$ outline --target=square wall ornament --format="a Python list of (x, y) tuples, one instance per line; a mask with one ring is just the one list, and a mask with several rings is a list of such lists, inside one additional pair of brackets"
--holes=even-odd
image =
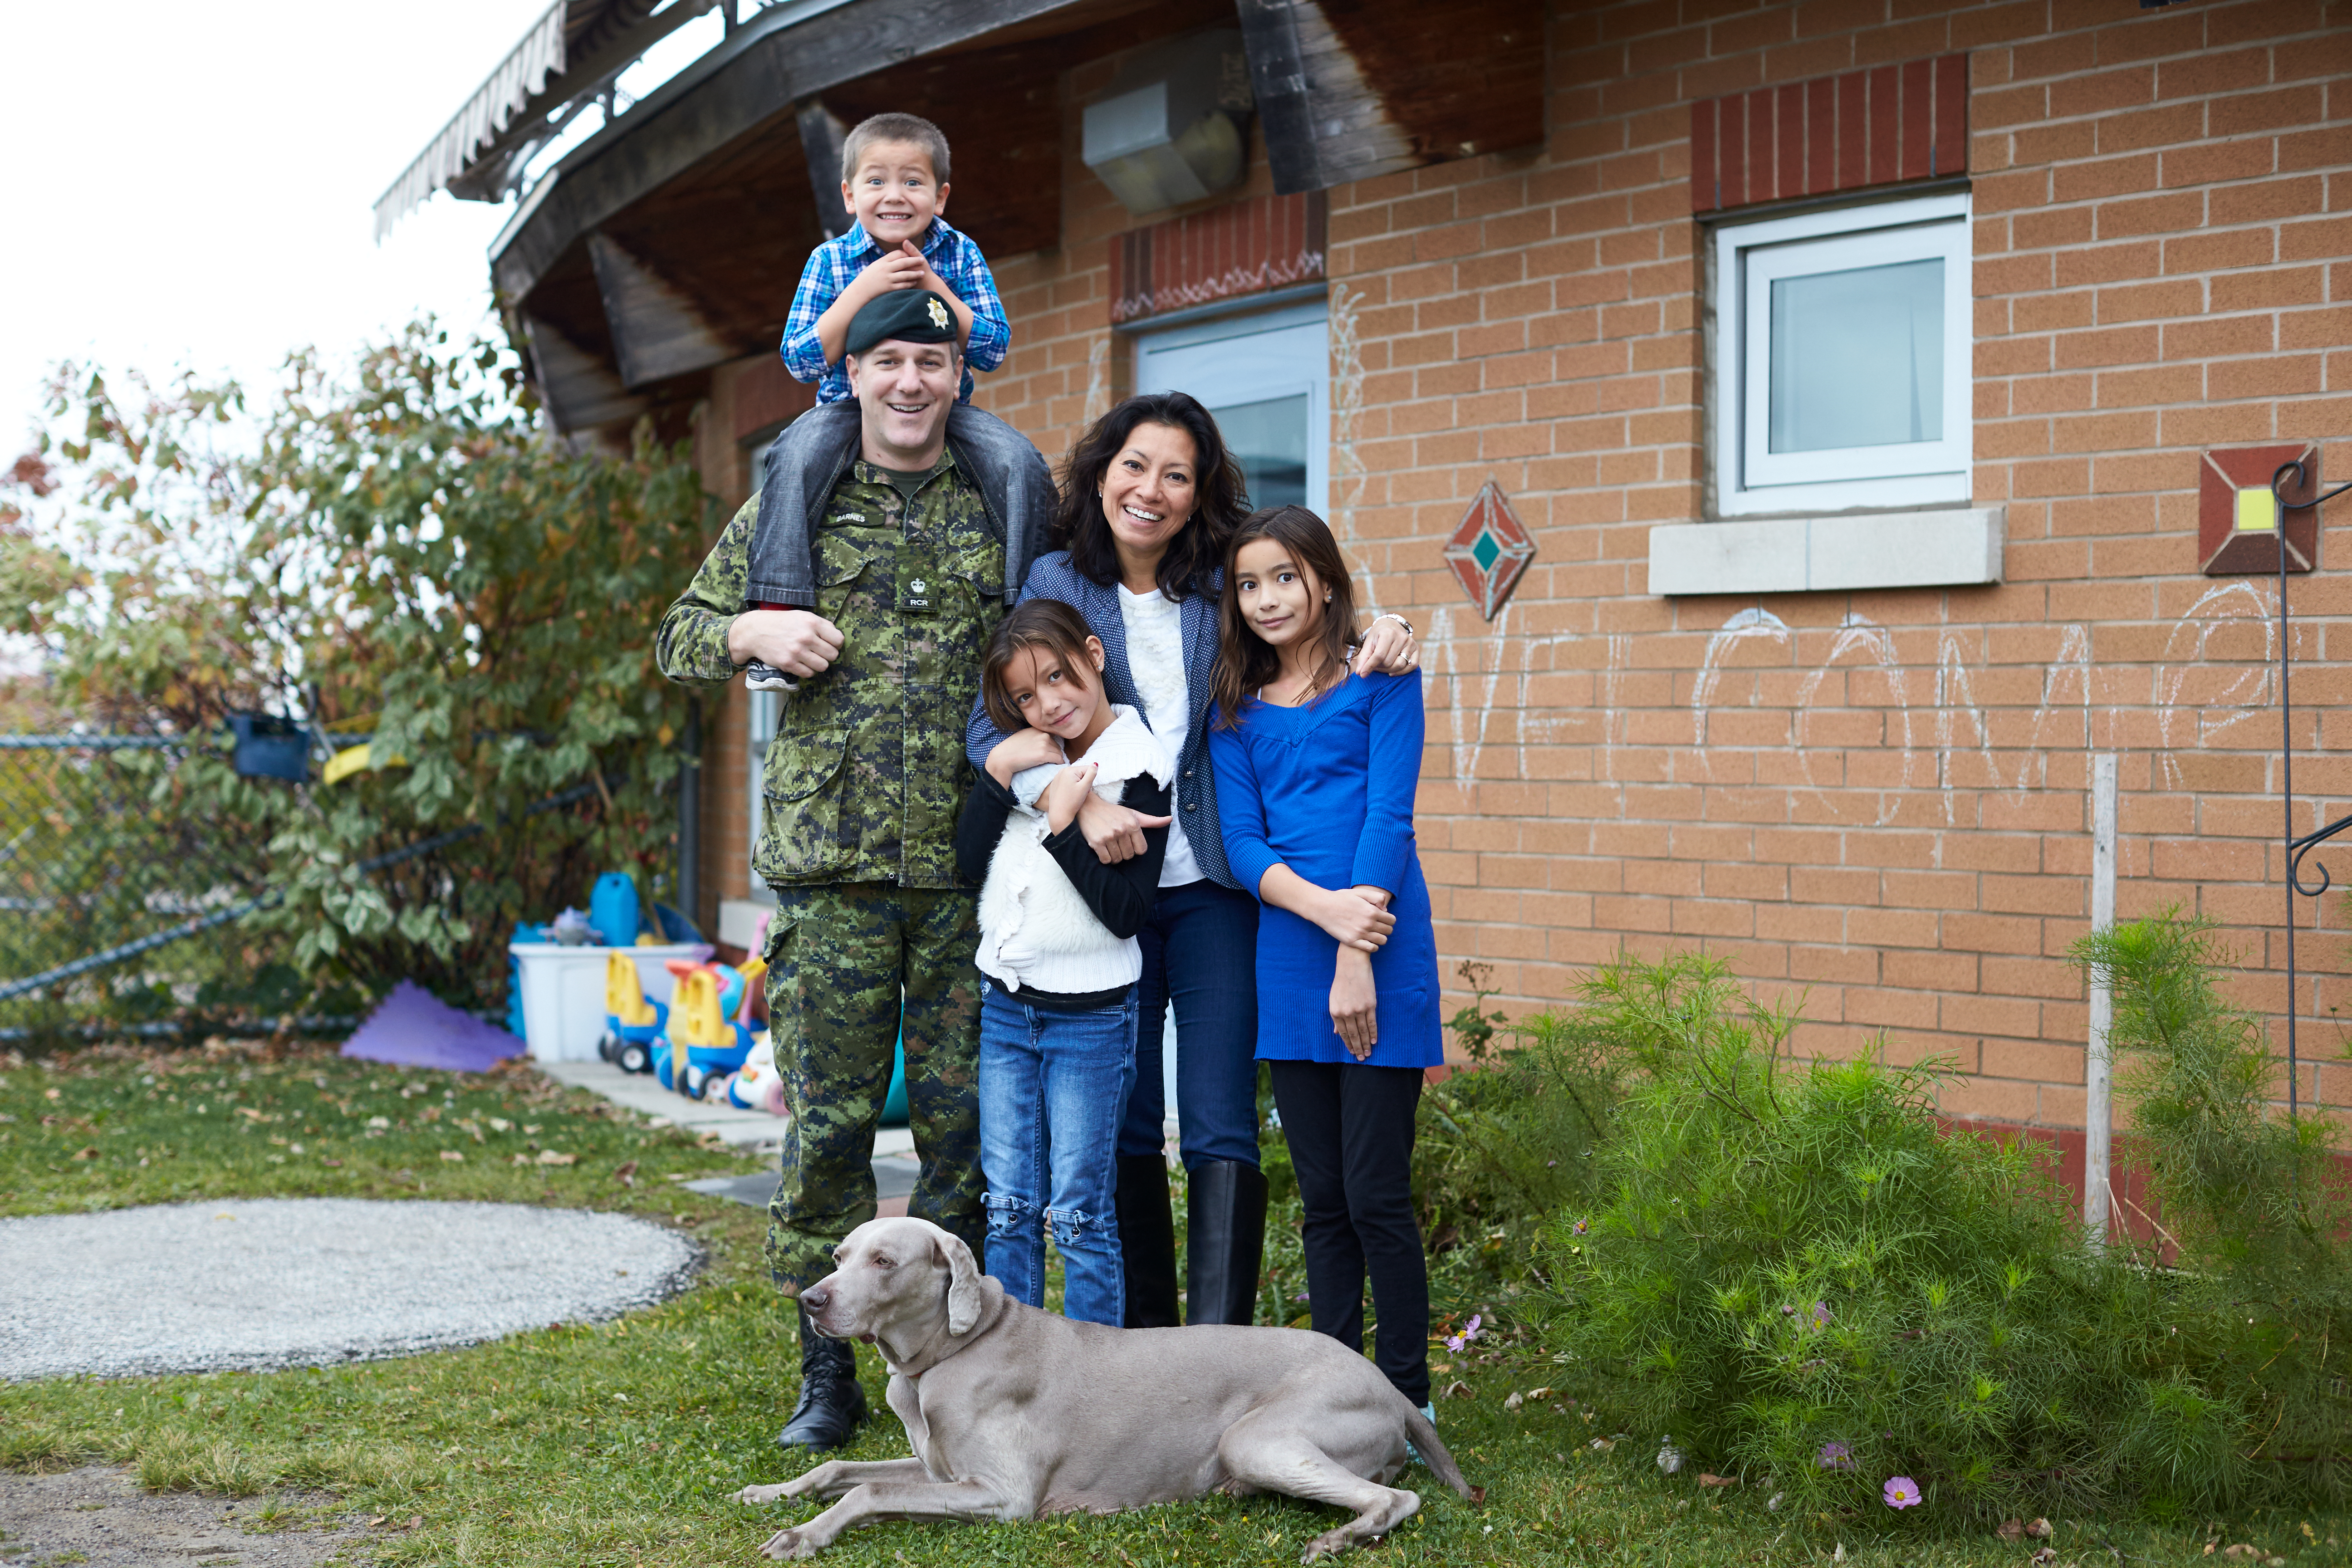
[(1444, 550), (1444, 557), (1485, 619), (1493, 620), (1508, 599), (1537, 551), (1531, 536), (1517, 518), (1500, 488), (1491, 479), (1479, 491)]
[[(2284, 510), (2278, 501), (2306, 502), (2317, 496), (2320, 483), (2320, 456), (2316, 444), (2305, 444), (2206, 451), (2200, 456), (2198, 555), (2203, 574), (2211, 576), (2273, 574), (2279, 570), (2279, 533), (2284, 526), (2288, 573), (2308, 573), (2315, 563), (2319, 529), (2318, 510)], [(2300, 483), (2291, 476), (2274, 495), (2270, 481), (2283, 466), (2296, 460), (2305, 466)]]

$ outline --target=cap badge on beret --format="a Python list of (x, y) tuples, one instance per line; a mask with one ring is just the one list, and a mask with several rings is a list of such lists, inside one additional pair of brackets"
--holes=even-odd
[(887, 291), (867, 301), (854, 314), (845, 334), (845, 353), (861, 356), (880, 342), (890, 341), (919, 344), (951, 342), (956, 335), (950, 308), (937, 293), (924, 289)]

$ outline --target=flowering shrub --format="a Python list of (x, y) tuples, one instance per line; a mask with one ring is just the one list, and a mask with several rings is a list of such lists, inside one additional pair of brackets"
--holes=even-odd
[[(1627, 961), (1599, 973), (1583, 989), (1583, 1024), (1611, 1040), (1627, 1068), (1625, 1097), (1596, 1149), (1596, 1201), (1556, 1213), (1538, 1258), (1550, 1289), (1548, 1343), (1633, 1431), (1665, 1432), (1696, 1461), (1763, 1481), (1805, 1513), (1886, 1510), (1976, 1521), (2125, 1500), (2175, 1512), (2232, 1506), (2263, 1494), (2330, 1492), (2342, 1474), (2352, 1421), (2322, 1422), (2344, 1399), (2316, 1371), (2323, 1336), (2351, 1336), (2323, 1260), (2344, 1210), (2323, 1203), (2317, 1166), (2294, 1166), (2296, 1143), (2259, 1112), (2221, 1110), (2222, 1092), (2199, 1116), (2244, 1129), (2239, 1155), (2173, 1160), (2191, 1207), (2235, 1216), (2214, 1233), (2264, 1238), (2276, 1264), (2242, 1289), (2221, 1269), (2193, 1279), (2123, 1250), (2095, 1251), (2047, 1166), (2023, 1150), (1944, 1130), (1936, 1118), (1936, 1065), (1895, 1066), (1874, 1048), (1850, 1061), (1797, 1061), (1787, 1049), (1794, 1017), (1745, 998), (1719, 961), (1683, 955), (1654, 965)], [(2175, 1052), (2137, 1080), (2159, 1123), (2172, 1103), (2145, 1087), (2169, 1084), (2179, 1106), (2231, 1079)], [(2289, 1388), (2303, 1390), (2294, 1441), (2252, 1463)], [(2275, 1172), (2303, 1171), (2304, 1210), (2262, 1184), (2261, 1148)], [(2298, 1362), (2287, 1313), (2299, 1304), (2311, 1350)], [(2177, 946), (2145, 959), (2157, 968), (2201, 962)]]

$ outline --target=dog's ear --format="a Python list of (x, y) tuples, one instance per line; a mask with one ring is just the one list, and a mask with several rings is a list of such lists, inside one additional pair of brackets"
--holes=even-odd
[(950, 1272), (948, 1297), (948, 1326), (950, 1336), (960, 1336), (969, 1331), (979, 1319), (983, 1302), (980, 1269), (966, 1242), (941, 1228), (933, 1235), (935, 1255)]

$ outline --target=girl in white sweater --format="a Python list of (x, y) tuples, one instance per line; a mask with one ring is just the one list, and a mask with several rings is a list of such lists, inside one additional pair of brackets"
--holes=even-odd
[(1064, 1261), (1066, 1316), (1119, 1327), (1125, 1318), (1123, 1273), (1114, 1204), (1117, 1135), (1134, 1071), (1139, 949), (1134, 936), (1150, 917), (1166, 847), (1166, 826), (1146, 830), (1147, 854), (1116, 865), (1103, 865), (1075, 824), (1088, 793), (1165, 820), (1173, 766), (1168, 750), (1134, 709), (1108, 702), (1101, 678), (1104, 650), (1075, 609), (1043, 598), (1016, 605), (993, 636), (982, 661), (982, 702), (1012, 739), (996, 748), (967, 802), (956, 833), (959, 867), (967, 880), (982, 882), (978, 965), (984, 977), (978, 1083), (988, 1226), (985, 1268), (1016, 1299), (1043, 1305), (1046, 1226)]

